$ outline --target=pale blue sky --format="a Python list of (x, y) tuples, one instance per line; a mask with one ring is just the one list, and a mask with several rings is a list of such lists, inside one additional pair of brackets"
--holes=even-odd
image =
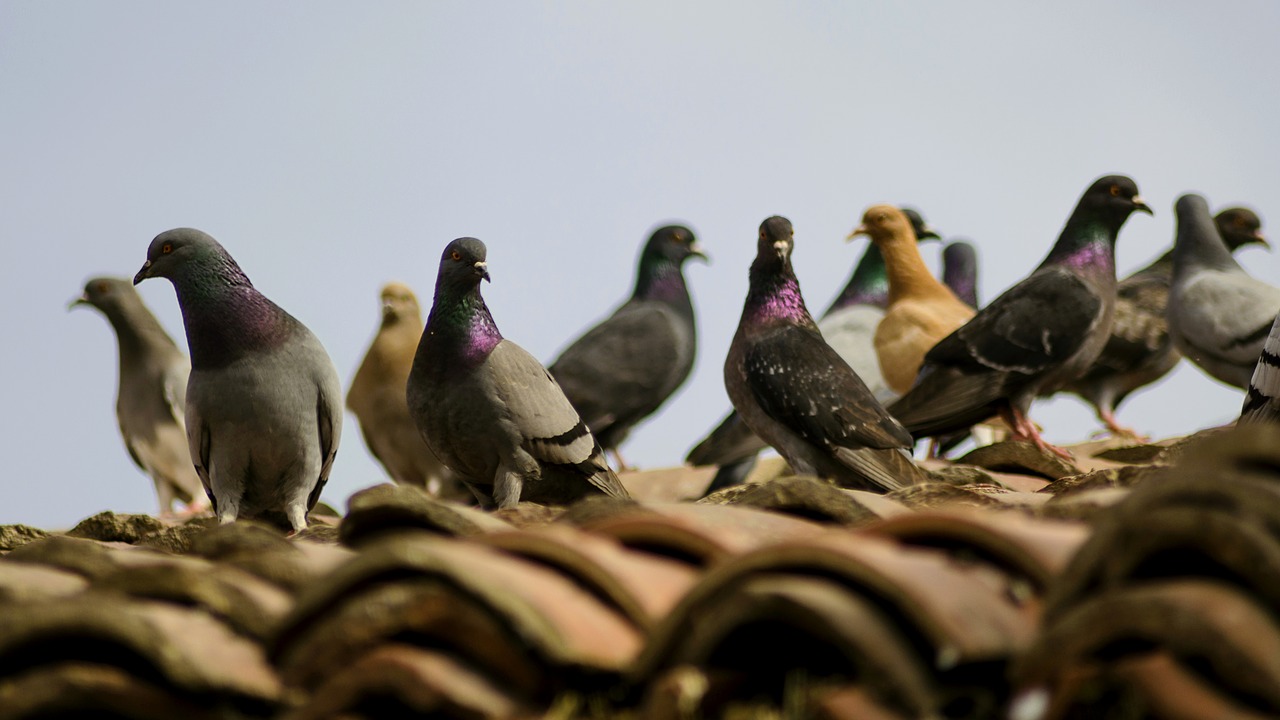
[[(1247, 203), (1280, 226), (1280, 174), (1276, 137), (1279, 6), (1273, 2), (885, 3), (482, 2), (326, 3), (1, 2), (0, 9), (0, 180), (4, 318), (11, 340), (0, 357), (4, 407), (0, 521), (61, 528), (99, 510), (155, 512), (154, 491), (124, 452), (114, 423), (115, 346), (103, 317), (64, 309), (89, 275), (135, 273), (154, 234), (176, 226), (198, 226), (223, 242), (262, 291), (313, 328), (347, 382), (375, 331), (378, 287), (389, 278), (409, 282), (428, 305), (440, 250), (451, 238), (470, 234), (487, 241), (494, 282), (483, 289), (503, 333), (545, 361), (628, 294), (636, 251), (653, 226), (673, 219), (692, 225), (714, 261), (689, 268), (702, 341), (695, 374), (678, 396), (623, 447), (629, 460), (647, 468), (675, 464), (728, 407), (720, 374), (741, 306), (758, 223), (771, 213), (789, 216), (798, 232), (795, 263), (811, 309), (821, 311), (841, 285), (866, 242), (841, 242), (869, 203), (916, 205), (947, 237), (970, 237), (980, 248), (984, 300), (1018, 280), (1042, 259), (1082, 190), (1099, 174), (1132, 175), (1158, 215), (1133, 217), (1120, 237), (1122, 274), (1160, 253), (1173, 239), (1173, 199), (1191, 189), (1206, 194), (1212, 206)], [(1121, 408), (1121, 421), (1163, 437), (1230, 420), (1241, 397), (1185, 365), (1172, 378)], [(350, 417), (325, 499), (341, 507), (352, 491), (383, 480)], [(1038, 404), (1031, 412), (1054, 442), (1080, 441), (1096, 427), (1091, 412), (1074, 398)], [(142, 296), (184, 346), (172, 287), (158, 280), (141, 286)], [(1262, 279), (1280, 282), (1280, 256), (1249, 248), (1240, 260)]]

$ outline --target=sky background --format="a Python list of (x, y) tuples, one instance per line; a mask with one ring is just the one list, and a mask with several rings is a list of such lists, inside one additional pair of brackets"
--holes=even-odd
[[(674, 465), (728, 408), (720, 368), (741, 309), (758, 224), (770, 214), (786, 215), (797, 229), (794, 262), (811, 310), (820, 312), (843, 284), (867, 240), (842, 242), (868, 205), (882, 201), (915, 206), (948, 238), (969, 238), (979, 247), (984, 302), (1026, 275), (1044, 257), (1084, 188), (1100, 174), (1132, 175), (1157, 215), (1133, 217), (1121, 233), (1117, 260), (1122, 276), (1162, 252), (1174, 237), (1172, 202), (1184, 191), (1204, 192), (1213, 208), (1245, 203), (1280, 225), (1280, 168), (1277, 132), (1280, 5), (1274, 2), (1046, 3), (1004, 2), (376, 2), (2, 2), (0, 6), (0, 290), (8, 339), (0, 354), (1, 522), (64, 528), (97, 511), (156, 512), (155, 491), (124, 451), (114, 419), (116, 347), (109, 325), (94, 310), (65, 310), (90, 275), (136, 273), (152, 236), (175, 226), (196, 226), (222, 241), (260, 290), (309, 326), (327, 347), (346, 389), (379, 321), (377, 291), (391, 278), (410, 283), (428, 307), (440, 252), (451, 238), (472, 234), (488, 243), (493, 282), (482, 289), (502, 332), (545, 362), (629, 295), (638, 249), (655, 226), (673, 220), (690, 224), (713, 259), (687, 268), (699, 322), (699, 357), (691, 380), (622, 449), (630, 462), (647, 468)], [(1229, 421), (1238, 414), (1241, 396), (1184, 362), (1170, 378), (1122, 406), (1121, 421), (1162, 438)], [(350, 415), (325, 499), (342, 509), (350, 492), (385, 480)], [(1091, 411), (1075, 398), (1036, 403), (1031, 413), (1054, 442), (1082, 441), (1097, 427)], [(140, 285), (143, 298), (185, 349), (180, 314), (167, 281)], [(1280, 256), (1252, 247), (1238, 256), (1249, 272), (1270, 282), (1280, 276)]]

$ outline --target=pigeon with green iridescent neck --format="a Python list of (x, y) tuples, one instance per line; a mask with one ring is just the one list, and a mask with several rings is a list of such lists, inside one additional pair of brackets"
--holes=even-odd
[(1187, 194), (1176, 201), (1177, 227), (1173, 257), (1173, 273), (1167, 312), (1169, 331), (1175, 346), (1183, 355), (1211, 376), (1227, 384), (1243, 389), (1247, 388), (1275, 317), (1280, 309), (1280, 289), (1251, 276), (1235, 260), (1209, 214), (1208, 204), (1201, 195)]
[[(1090, 403), (1105, 426), (1115, 436), (1141, 438), (1136, 432), (1119, 424), (1114, 415), (1116, 408), (1134, 391), (1160, 380), (1174, 368), (1181, 357), (1170, 335), (1166, 315), (1173, 272), (1173, 252), (1171, 248), (1152, 263), (1120, 281), (1117, 287), (1117, 304), (1111, 336), (1098, 359), (1084, 376), (1070, 384), (1067, 389)], [(1234, 207), (1221, 211), (1214, 219), (1214, 224), (1229, 250), (1234, 251), (1248, 244), (1268, 245), (1261, 231), (1261, 219), (1248, 208)]]
[(693, 308), (682, 269), (686, 260), (693, 257), (707, 259), (690, 228), (674, 224), (654, 231), (641, 251), (633, 295), (614, 312), (569, 345), (548, 369), (603, 448), (614, 453), (620, 470), (624, 465), (618, 450), (635, 425), (655, 413), (688, 378), (696, 356), (696, 330)]
[(198, 512), (206, 508), (208, 503), (202, 483), (197, 475), (188, 450), (185, 426), (185, 396), (190, 363), (145, 304), (127, 278), (97, 277), (86, 281), (82, 295), (71, 302), (71, 307), (88, 306), (96, 308), (107, 318), (116, 335), (118, 350), (118, 377), (116, 411), (119, 429), (130, 457), (153, 480), (162, 516), (172, 512), (174, 499), (188, 505), (188, 512)]
[(523, 500), (560, 506), (597, 493), (625, 499), (628, 494), (605, 460), (604, 452), (549, 372), (527, 351), (502, 336), (480, 292), (480, 281), (489, 279), (486, 247), (479, 239), (464, 237), (448, 243), (441, 257), (433, 302), (406, 387), (409, 410), (431, 451), (463, 480), (482, 503), (508, 509)]
[[(888, 303), (888, 280), (884, 257), (874, 243), (868, 243), (848, 280), (817, 323), (823, 338), (850, 366), (882, 404), (898, 397), (884, 380), (873, 343), (874, 334)], [(754, 465), (756, 455), (769, 446), (751, 432), (733, 410), (714, 429), (688, 453), (685, 461), (696, 466), (715, 465), (721, 466), (706, 492), (740, 483)], [(941, 238), (915, 209), (903, 208), (919, 241)]]
[(911, 435), (888, 414), (849, 365), (826, 343), (806, 307), (792, 266), (793, 230), (788, 219), (774, 215), (760, 225), (757, 255), (750, 268), (748, 292), (743, 312), (724, 365), (725, 388), (742, 421), (757, 435), (778, 450), (796, 472), (828, 478), (843, 486), (888, 491), (927, 480), (929, 476), (910, 459)]
[(1066, 456), (1066, 452), (1045, 442), (1026, 414), (1035, 397), (1057, 391), (1083, 374), (1097, 358), (1110, 335), (1116, 301), (1115, 244), (1120, 228), (1134, 211), (1152, 212), (1139, 195), (1136, 184), (1128, 177), (1116, 175), (1099, 178), (1084, 193), (1049, 254), (1036, 270), (997, 298), (929, 351), (913, 388), (888, 409), (915, 437), (929, 437), (955, 432), (1000, 414), (1013, 430), (1013, 438), (1030, 441), (1039, 448)]
[(169, 278), (175, 289), (184, 321), (192, 368), (186, 390), (186, 427), (189, 452), (221, 524), (241, 518), (259, 518), (297, 532), (307, 527), (307, 516), (327, 482), (339, 444), (343, 411), (341, 391), (336, 370), (320, 342), (303, 324), (259, 292), (223, 246), (200, 230), (181, 228), (161, 233), (150, 244), (145, 263), (134, 279), (135, 284), (152, 277)]

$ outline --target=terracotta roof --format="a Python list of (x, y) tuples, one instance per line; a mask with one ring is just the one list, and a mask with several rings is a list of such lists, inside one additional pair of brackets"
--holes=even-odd
[(145, 516), (96, 515), (64, 533), (0, 526), (0, 720), (91, 714), (110, 718), (319, 718), (464, 717), (656, 718), (795, 715), (847, 718), (1273, 717), (1280, 713), (1280, 429), (1254, 426), (1157, 445), (1085, 444), (1070, 465), (1007, 442), (931, 468), (942, 481), (885, 496), (841, 489), (812, 478), (787, 476), (780, 460), (762, 461), (748, 483), (695, 502), (712, 476), (704, 469), (669, 469), (623, 475), (637, 502), (597, 499), (564, 509), (527, 505), (495, 514), (436, 500), (413, 488), (382, 485), (352, 495), (344, 518), (315, 515), (313, 528), (293, 539), (248, 522), (219, 527), (207, 518), (176, 525)]

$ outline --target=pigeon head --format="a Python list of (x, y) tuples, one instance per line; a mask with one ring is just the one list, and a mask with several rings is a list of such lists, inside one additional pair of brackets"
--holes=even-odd
[(977, 296), (977, 257), (976, 250), (969, 242), (955, 241), (946, 246), (943, 251), (943, 282), (964, 302), (974, 308), (978, 307)]
[(1121, 175), (1109, 175), (1097, 179), (1086, 191), (1079, 202), (1078, 211), (1084, 211), (1093, 216), (1103, 218), (1113, 232), (1118, 232), (1120, 227), (1135, 210), (1153, 215), (1153, 211), (1140, 196), (1136, 183), (1129, 177)]
[(914, 231), (918, 241), (923, 241), (927, 239), (942, 240), (941, 236), (932, 226), (928, 224), (917, 210), (907, 207), (902, 207), (901, 210), (910, 222)]
[(646, 261), (664, 261), (679, 264), (692, 257), (697, 257), (705, 262), (709, 260), (692, 231), (687, 227), (679, 225), (669, 225), (657, 229), (650, 237), (643, 251), (642, 264)]
[(85, 285), (82, 294), (69, 303), (68, 309), (80, 306), (92, 306), (104, 312), (111, 308), (117, 307), (120, 303), (125, 301), (126, 295), (134, 293), (129, 280), (115, 277), (96, 277), (88, 280)]
[(456, 239), (448, 244), (442, 253), (437, 280), (437, 293), (444, 289), (453, 290), (470, 290), (478, 287), (480, 280), (491, 280), (487, 267), (487, 248), (483, 242), (475, 238), (464, 237)]
[(159, 277), (177, 281), (192, 274), (217, 276), (238, 283), (249, 284), (248, 279), (221, 245), (213, 238), (204, 232), (190, 228), (178, 228), (158, 234), (149, 245), (146, 262), (132, 280), (135, 285), (148, 278)]
[(1270, 246), (1261, 230), (1261, 220), (1255, 212), (1247, 208), (1241, 207), (1232, 207), (1219, 212), (1214, 218), (1217, 228), (1228, 248), (1233, 251), (1245, 245), (1256, 243), (1266, 247)]
[[(907, 215), (900, 209), (891, 205), (884, 204), (872, 206), (865, 211), (862, 222), (846, 239), (850, 240), (861, 235), (868, 235), (875, 243), (880, 244), (895, 238), (915, 238), (915, 231), (911, 222)], [(937, 237), (936, 232), (932, 236)]]
[(789, 266), (791, 253), (794, 245), (794, 231), (791, 223), (787, 218), (774, 215), (763, 221), (759, 228), (759, 237), (757, 251), (757, 262), (763, 262), (770, 265), (780, 264)]
[(415, 325), (419, 324), (421, 316), (419, 304), (415, 294), (407, 285), (399, 282), (389, 282), (382, 287), (380, 294), (383, 326), (388, 326), (401, 321), (412, 321)]

